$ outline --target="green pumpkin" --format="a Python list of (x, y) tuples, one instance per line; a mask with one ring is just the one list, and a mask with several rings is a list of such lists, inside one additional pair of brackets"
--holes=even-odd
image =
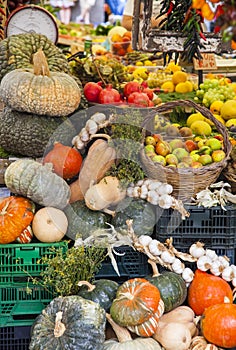
[(127, 229), (126, 220), (131, 218), (133, 221), (133, 228), (136, 235), (139, 236), (144, 234), (147, 235), (152, 235), (156, 220), (154, 206), (145, 200), (126, 197), (125, 199), (118, 204), (114, 218), (112, 218), (111, 224), (118, 230), (123, 230)]
[(37, 316), (31, 330), (31, 339), (29, 347), (29, 350), (96, 350), (102, 350), (105, 339), (105, 330), (106, 320), (105, 311), (99, 304), (89, 300), (87, 300), (79, 296), (67, 296), (53, 299), (47, 307), (43, 310), (41, 314)]
[(79, 290), (78, 295), (86, 299), (88, 299), (98, 303), (106, 310), (104, 311), (109, 311), (111, 305), (114, 298), (115, 298), (117, 290), (119, 286), (120, 285), (116, 282), (111, 280), (105, 279), (99, 279), (101, 280), (97, 280), (92, 284), (86, 281), (81, 281), (79, 282), (79, 286), (81, 286)]
[(111, 216), (105, 213), (99, 211), (95, 211), (91, 210), (86, 206), (84, 201), (77, 201), (65, 207), (64, 211), (67, 217), (68, 221), (68, 229), (66, 235), (68, 238), (75, 240), (77, 235), (81, 235), (83, 239), (88, 238), (92, 231), (102, 228), (109, 228), (109, 226), (105, 223), (109, 223), (111, 219)]
[(77, 133), (69, 118), (63, 117), (58, 117), (40, 116), (36, 114), (20, 112), (13, 110), (7, 106), (0, 114), (0, 146), (10, 153), (12, 154), (35, 158), (42, 157), (47, 151), (50, 145), (52, 145), (56, 141), (63, 143), (65, 145), (71, 146), (71, 140)]
[(159, 275), (149, 276), (144, 277), (159, 289), (161, 296), (165, 306), (165, 313), (183, 304), (187, 296), (187, 289), (186, 284), (182, 276), (174, 272), (170, 271), (162, 271)]

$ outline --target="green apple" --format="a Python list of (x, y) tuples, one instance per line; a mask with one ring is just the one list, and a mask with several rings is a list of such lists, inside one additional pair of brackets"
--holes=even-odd
[(159, 163), (163, 165), (164, 167), (166, 164), (166, 160), (164, 156), (158, 155), (156, 155), (152, 157), (152, 161), (155, 163)]
[(200, 152), (198, 153), (202, 155), (203, 154), (209, 154), (209, 156), (212, 152), (212, 149), (208, 146), (202, 146), (198, 151)]
[(144, 149), (145, 153), (149, 153), (150, 152), (155, 153), (155, 149), (154, 145), (149, 144), (149, 145), (144, 146)]
[(214, 150), (218, 150), (222, 149), (222, 144), (218, 139), (214, 138), (211, 138), (206, 141), (206, 146), (209, 146), (214, 152)]
[(145, 139), (145, 144), (147, 145), (151, 145), (155, 146), (156, 145), (156, 141), (154, 137), (152, 136), (147, 136)]
[(189, 152), (183, 148), (177, 148), (173, 150), (172, 154), (174, 154), (178, 159), (178, 161), (182, 161), (183, 158), (187, 156), (189, 156)]
[(178, 159), (174, 154), (170, 153), (171, 154), (166, 155), (165, 160), (166, 158), (166, 163), (169, 165), (177, 165), (178, 163)]
[(212, 156), (208, 154), (204, 154), (200, 156), (198, 160), (198, 162), (199, 162), (203, 165), (207, 165), (212, 163), (213, 161), (212, 157), (210, 157)]

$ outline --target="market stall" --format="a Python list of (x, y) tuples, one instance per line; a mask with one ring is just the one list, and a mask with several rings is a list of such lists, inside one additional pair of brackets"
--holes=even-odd
[[(142, 31), (142, 42), (133, 39), (140, 36), (138, 30), (149, 23), (152, 1), (145, 1), (143, 21), (134, 21), (132, 33), (121, 26), (100, 26), (96, 28), (73, 24), (65, 26), (58, 22), (47, 9), (35, 7), (37, 12), (47, 17), (48, 33), (9, 33), (15, 24), (13, 14), (6, 24), (9, 31), (0, 42), (0, 96), (2, 103), (0, 118), (0, 260), (0, 350), (29, 350), (57, 348), (58, 350), (136, 348), (193, 350), (200, 349), (236, 349), (236, 319), (235, 291), (236, 285), (236, 216), (235, 167), (236, 89), (232, 77), (223, 73), (216, 64), (216, 69), (204, 70), (202, 54), (220, 55), (221, 35), (217, 35), (215, 44), (210, 40), (204, 53), (199, 40), (195, 53), (167, 45), (165, 49), (156, 46), (156, 30)], [(33, 6), (29, 5), (17, 11), (20, 21)], [(176, 15), (177, 9), (170, 13), (167, 8), (168, 15)], [(200, 77), (198, 70), (205, 72)]]

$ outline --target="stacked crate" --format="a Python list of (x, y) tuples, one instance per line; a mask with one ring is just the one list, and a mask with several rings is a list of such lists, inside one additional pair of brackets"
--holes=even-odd
[(27, 350), (30, 339), (30, 329), (36, 317), (49, 303), (55, 295), (52, 289), (43, 287), (40, 283), (33, 283), (32, 278), (39, 279), (41, 271), (46, 267), (39, 260), (45, 256), (53, 256), (59, 248), (66, 252), (67, 246), (67, 242), (49, 243), (12, 244), (0, 245), (0, 350)]
[(226, 255), (232, 264), (236, 264), (236, 206), (232, 205), (226, 206), (225, 210), (219, 206), (207, 208), (190, 205), (185, 207), (191, 215), (183, 221), (181, 216), (178, 212), (171, 209), (166, 209), (164, 210), (160, 208), (157, 209), (157, 221), (153, 239), (154, 237), (164, 243), (167, 238), (172, 237), (175, 248), (184, 252), (188, 252), (189, 247), (195, 242), (199, 241), (205, 244), (205, 248), (214, 249), (218, 255)]

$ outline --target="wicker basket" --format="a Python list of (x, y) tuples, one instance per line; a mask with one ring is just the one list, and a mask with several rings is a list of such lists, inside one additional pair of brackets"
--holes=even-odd
[[(226, 128), (217, 120), (207, 108), (199, 105), (189, 100), (179, 100), (166, 103), (157, 107), (156, 108), (155, 112), (159, 114), (164, 114), (172, 110), (177, 107), (183, 107), (186, 109), (190, 110), (194, 109), (198, 111), (203, 115), (214, 123), (218, 132), (222, 134), (224, 141), (224, 150), (226, 154), (225, 159), (220, 162), (198, 168), (188, 167), (184, 168), (166, 167), (152, 161), (145, 153), (144, 148), (144, 144), (140, 152), (141, 162), (148, 177), (171, 184), (173, 187), (173, 196), (185, 202), (189, 202), (198, 192), (204, 189), (215, 181), (226, 166), (228, 161), (231, 149), (231, 145)], [(147, 135), (150, 130), (149, 126), (151, 121), (150, 118), (154, 118), (153, 114), (146, 117), (143, 123), (143, 139)]]
[(231, 186), (231, 192), (234, 194), (236, 194), (236, 173), (231, 173), (233, 172), (229, 171), (227, 167), (223, 170), (223, 175), (227, 181)]

